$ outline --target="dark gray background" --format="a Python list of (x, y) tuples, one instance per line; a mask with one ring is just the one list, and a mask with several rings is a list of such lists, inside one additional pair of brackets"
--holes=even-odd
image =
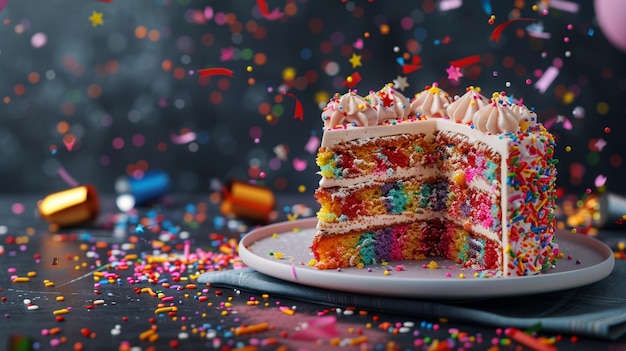
[[(517, 1), (464, 1), (462, 6), (451, 11), (430, 10), (438, 1), (268, 1), (269, 10), (297, 11), (273, 21), (260, 17), (256, 1), (200, 1), (186, 0), (130, 1), (10, 0), (0, 17), (0, 193), (47, 193), (69, 187), (58, 171), (62, 168), (79, 183), (94, 183), (101, 192), (112, 192), (115, 179), (143, 160), (150, 169), (163, 169), (171, 176), (173, 191), (208, 193), (211, 180), (225, 181), (234, 178), (261, 183), (277, 191), (312, 193), (317, 183), (315, 155), (305, 147), (311, 136), (321, 137), (320, 107), (315, 99), (316, 93), (346, 92), (340, 82), (355, 71), (364, 79), (356, 87), (363, 95), (403, 75), (397, 58), (408, 52), (407, 39), (419, 40), (419, 50), (409, 53), (421, 57), (423, 68), (406, 75), (410, 85), (404, 92), (408, 97), (436, 81), (453, 96), (469, 85), (479, 85), (487, 95), (503, 90), (534, 107), (543, 123), (561, 115), (572, 127), (557, 122), (550, 129), (558, 140), (559, 186), (569, 194), (582, 194), (587, 188), (594, 189), (598, 177), (607, 176), (606, 185), (610, 191), (626, 193), (624, 179), (626, 92), (625, 55), (605, 38), (596, 20), (592, 1), (579, 1), (580, 9), (574, 13), (551, 8), (546, 15), (532, 10), (533, 1), (526, 1), (518, 15), (542, 23), (549, 39), (533, 39), (524, 29), (533, 22), (517, 22), (504, 29), (499, 43), (489, 39), (495, 27), (511, 18)], [(561, 72), (543, 95), (533, 86), (535, 70), (546, 70), (556, 58), (563, 61)], [(464, 74), (457, 87), (446, 78), (450, 61), (479, 54), (483, 62), (461, 69)], [(202, 85), (193, 70), (207, 67), (224, 67), (234, 71), (234, 77), (213, 77)], [(283, 70), (293, 68), (298, 78), (315, 73), (318, 79), (297, 87), (283, 80)], [(77, 140), (71, 152), (66, 148), (57, 126), (64, 120)], [(140, 25), (160, 33), (158, 41), (136, 38), (135, 31)], [(170, 135), (192, 130), (198, 137), (190, 143), (176, 144)], [(279, 108), (271, 124), (257, 109), (263, 102)], [(161, 66), (165, 59), (189, 73), (179, 80)], [(299, 100), (304, 108), (304, 120), (294, 119), (295, 100), (278, 92), (282, 88)], [(267, 63), (259, 66), (246, 57), (247, 52), (266, 54)], [(245, 28), (249, 21), (266, 30), (265, 38), (259, 38)], [(88, 19), (94, 10), (103, 13), (103, 25), (94, 27)], [(340, 68), (334, 77), (323, 71), (328, 61), (335, 61)], [(227, 14), (238, 22), (233, 26), (217, 22), (218, 13)], [(107, 63), (116, 62), (119, 68), (112, 74), (98, 74)], [(362, 56), (362, 66), (353, 69), (349, 61), (352, 52)], [(33, 47), (32, 39), (38, 33), (46, 34), (45, 46)], [(279, 144), (288, 151), (284, 160), (278, 161), (274, 150)], [(93, 99), (87, 92), (93, 83), (101, 87), (101, 94)], [(194, 24), (194, 14), (201, 17), (207, 7), (214, 16)], [(235, 52), (230, 61), (219, 60), (225, 47)], [(491, 4), (496, 23), (490, 26), (485, 4)], [(212, 103), (209, 96), (217, 90), (223, 96), (221, 103)], [(116, 137), (126, 142), (122, 150), (112, 147)], [(573, 93), (573, 101), (563, 101), (563, 89)], [(600, 137), (607, 143), (601, 151), (593, 146)], [(333, 43), (331, 53), (321, 51), (325, 41)], [(596, 106), (606, 102), (610, 112), (602, 114)], [(263, 133), (257, 142), (251, 135), (251, 127)], [(303, 171), (294, 170), (294, 161), (307, 164)], [(379, 28), (382, 23), (389, 25), (389, 34), (382, 35)], [(401, 19), (412, 18), (410, 28), (402, 28)], [(41, 77), (35, 84), (28, 80), (32, 71)], [(320, 31), (311, 29), (314, 21), (324, 23)], [(508, 68), (504, 63), (506, 56), (514, 59), (514, 65)], [(133, 136), (143, 136), (143, 143), (133, 145)], [(19, 96), (14, 88), (22, 84), (26, 92)], [(351, 45), (362, 38), (362, 50)], [(255, 166), (266, 174), (258, 178)], [(219, 88), (220, 78), (230, 85)], [(63, 112), (73, 106), (74, 114)]]

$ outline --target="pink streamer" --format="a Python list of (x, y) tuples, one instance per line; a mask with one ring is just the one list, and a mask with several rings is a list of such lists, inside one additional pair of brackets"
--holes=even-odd
[(579, 4), (568, 1), (562, 0), (550, 0), (549, 3), (549, 7), (552, 8), (572, 13), (577, 13), (579, 9)]
[(447, 11), (451, 10), (456, 9), (462, 6), (463, 2), (462, 0), (441, 0), (439, 4), (439, 7), (440, 11)]
[(63, 167), (59, 167), (57, 170), (58, 175), (71, 187), (77, 187), (79, 184), (73, 177), (69, 175), (69, 174)]
[(192, 132), (188, 132), (186, 133), (181, 135), (177, 135), (173, 133), (170, 135), (171, 139), (172, 142), (176, 144), (186, 144), (191, 142), (195, 140), (197, 136), (196, 133)]
[(1, 14), (8, 3), (8, 0), (0, 0), (0, 12)]

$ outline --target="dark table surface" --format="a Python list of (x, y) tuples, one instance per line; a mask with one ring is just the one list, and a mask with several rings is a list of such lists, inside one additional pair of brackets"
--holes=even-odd
[[(152, 206), (125, 213), (116, 210), (114, 197), (102, 197), (102, 208), (97, 224), (53, 231), (36, 214), (38, 196), (0, 197), (0, 308), (3, 317), (0, 332), (1, 348), (9, 350), (50, 349), (77, 350), (307, 350), (340, 348), (344, 350), (510, 350), (524, 350), (523, 345), (505, 335), (506, 326), (488, 327), (446, 320), (380, 313), (359, 309), (359, 306), (328, 306), (302, 302), (264, 294), (202, 285), (194, 282), (199, 273), (244, 267), (236, 252), (238, 240), (258, 224), (224, 218), (219, 214), (217, 202), (208, 194), (196, 196), (170, 196)], [(626, 338), (609, 341), (578, 336), (543, 333), (539, 330), (535, 338), (551, 339), (559, 350), (626, 350)], [(315, 214), (315, 204), (308, 196), (279, 196), (276, 221)], [(335, 337), (317, 341), (301, 340), (293, 338), (305, 323), (319, 320), (321, 316), (336, 316)], [(626, 233), (601, 231), (598, 238), (617, 251), (619, 243), (626, 240)], [(29, 277), (30, 282), (12, 282), (14, 276)], [(615, 269), (626, 269), (625, 260), (617, 259)], [(243, 334), (236, 331), (247, 326), (257, 326), (262, 330), (244, 329)], [(169, 311), (158, 311), (165, 306)]]

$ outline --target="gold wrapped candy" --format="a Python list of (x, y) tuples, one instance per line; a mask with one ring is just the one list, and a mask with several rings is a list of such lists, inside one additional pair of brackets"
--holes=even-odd
[(230, 181), (222, 190), (224, 198), (220, 206), (220, 211), (222, 215), (229, 217), (235, 217), (257, 221), (268, 222), (271, 218), (275, 205), (275, 201), (274, 194), (268, 188), (239, 181)]
[(100, 206), (99, 197), (96, 188), (92, 185), (85, 185), (72, 188), (62, 191), (50, 194), (38, 202), (38, 212), (41, 218), (59, 227), (66, 227), (75, 226), (96, 220), (100, 211)]

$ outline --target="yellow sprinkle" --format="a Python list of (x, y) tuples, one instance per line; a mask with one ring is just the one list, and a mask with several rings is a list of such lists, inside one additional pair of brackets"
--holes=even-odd
[(437, 269), (438, 267), (438, 263), (435, 261), (430, 261), (427, 266), (430, 269)]
[(44, 283), (45, 287), (55, 287), (55, 283), (50, 281)]
[(65, 300), (64, 296), (57, 296), (56, 299), (56, 301), (61, 302)]
[(33, 271), (29, 272), (27, 274), (28, 277), (36, 277), (37, 275), (37, 273)]
[(127, 254), (124, 259), (127, 260), (136, 260), (138, 257), (138, 255), (136, 254)]
[(172, 312), (172, 311), (175, 312), (179, 309), (175, 306), (171, 306), (167, 307), (163, 307), (155, 309), (154, 314), (158, 314)]
[(56, 310), (52, 312), (54, 316), (55, 315), (62, 315), (66, 314), (70, 312), (68, 309), (63, 308), (63, 309)]
[(274, 252), (274, 255), (275, 259), (279, 260), (282, 259), (283, 255), (283, 253), (279, 251), (278, 252)]
[(30, 282), (30, 278), (28, 277), (17, 277), (12, 280), (15, 283), (17, 283)]
[(278, 239), (279, 236), (278, 233), (273, 233), (272, 236), (273, 239)]
[(384, 273), (384, 275), (389, 275), (390, 274), (388, 270), (385, 270)]
[(462, 273), (460, 273), (459, 276), (459, 278), (464, 279), (465, 277), (466, 276)]

